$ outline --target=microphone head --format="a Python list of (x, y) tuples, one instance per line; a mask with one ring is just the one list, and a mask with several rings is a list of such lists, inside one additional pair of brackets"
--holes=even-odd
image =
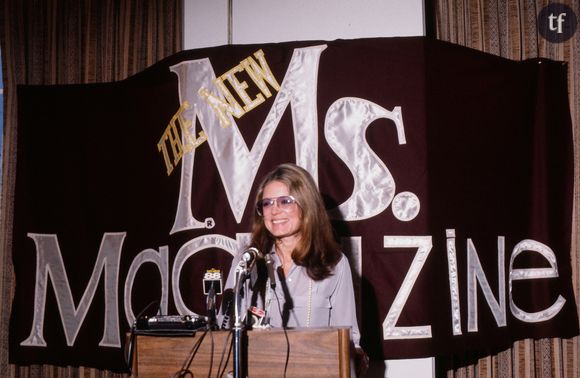
[(211, 269), (206, 271), (203, 278), (203, 287), (204, 295), (208, 295), (213, 288), (214, 294), (218, 295), (222, 294), (222, 282), (221, 271), (217, 269)]
[(261, 253), (255, 247), (251, 247), (244, 251), (242, 255), (242, 259), (247, 262), (250, 262), (257, 259), (258, 258), (262, 257)]
[(246, 266), (246, 270), (251, 270), (257, 259), (263, 257), (257, 248), (251, 247), (249, 248), (243, 252), (242, 257), (242, 261), (244, 261)]
[(274, 262), (270, 254), (268, 253), (264, 255), (264, 256), (267, 272), (270, 283), (271, 288), (275, 288), (276, 286), (276, 281), (274, 273)]
[(266, 263), (267, 264), (273, 264), (273, 261), (271, 256), (269, 255), (271, 254), (266, 254), (263, 256)]

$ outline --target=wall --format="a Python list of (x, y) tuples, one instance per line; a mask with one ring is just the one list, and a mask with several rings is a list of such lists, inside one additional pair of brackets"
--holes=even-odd
[(347, 39), (369, 37), (419, 36), (424, 35), (423, 0), (296, 0), (292, 1), (270, 0), (257, 0), (231, 1), (232, 5), (231, 12), (228, 12), (228, 0), (185, 0), (184, 47), (190, 49), (228, 44), (228, 15), (231, 15), (231, 43), (236, 44), (278, 42), (296, 40), (321, 40)]

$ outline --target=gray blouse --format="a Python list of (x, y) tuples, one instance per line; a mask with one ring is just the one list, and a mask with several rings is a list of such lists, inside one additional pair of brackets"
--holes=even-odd
[[(275, 291), (271, 289), (269, 283), (266, 285), (267, 274), (264, 265), (258, 265), (246, 285), (248, 291), (242, 301), (241, 310), (245, 315), (245, 309), (253, 306), (266, 310), (265, 323), (269, 317), (269, 324), (274, 327), (325, 327), (346, 326), (351, 327), (351, 337), (355, 346), (359, 346), (360, 336), (356, 314), (356, 308), (351, 271), (347, 258), (343, 254), (330, 276), (320, 281), (314, 281), (307, 274), (306, 269), (293, 263), (288, 276), (284, 279), (281, 263), (276, 253), (273, 250), (270, 254), (274, 264), (276, 284)], [(239, 260), (238, 256), (233, 262), (225, 287), (233, 289), (235, 278), (235, 271)]]

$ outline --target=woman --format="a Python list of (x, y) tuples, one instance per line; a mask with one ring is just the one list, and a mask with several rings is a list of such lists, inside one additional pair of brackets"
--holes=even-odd
[[(282, 164), (266, 175), (258, 188), (256, 196), (256, 212), (254, 216), (251, 240), (251, 245), (272, 259), (275, 270), (275, 285), (266, 284), (268, 279), (263, 263), (258, 266), (258, 277), (251, 280), (251, 295), (246, 295), (246, 306), (256, 306), (266, 311), (265, 319), (259, 319), (275, 327), (317, 327), (350, 326), (352, 330), (351, 334), (354, 345), (359, 347), (360, 335), (356, 317), (356, 310), (351, 272), (348, 262), (334, 239), (332, 228), (321, 197), (314, 181), (307, 171), (293, 164)], [(233, 272), (239, 258), (234, 260), (227, 286), (233, 287)]]

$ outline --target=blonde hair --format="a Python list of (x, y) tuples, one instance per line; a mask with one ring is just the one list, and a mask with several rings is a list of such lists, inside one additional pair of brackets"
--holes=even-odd
[[(270, 182), (277, 181), (285, 184), (289, 188), (289, 193), (296, 199), (301, 209), (300, 241), (292, 253), (292, 258), (295, 264), (305, 267), (309, 276), (314, 280), (321, 280), (331, 275), (334, 268), (342, 256), (338, 243), (334, 239), (333, 230), (321, 196), (313, 179), (307, 171), (294, 164), (286, 163), (278, 166), (264, 177), (257, 190), (255, 203), (262, 199), (264, 187)], [(263, 217), (254, 212), (252, 232), (252, 245), (265, 252), (269, 252), (274, 244), (275, 239), (266, 228)]]

